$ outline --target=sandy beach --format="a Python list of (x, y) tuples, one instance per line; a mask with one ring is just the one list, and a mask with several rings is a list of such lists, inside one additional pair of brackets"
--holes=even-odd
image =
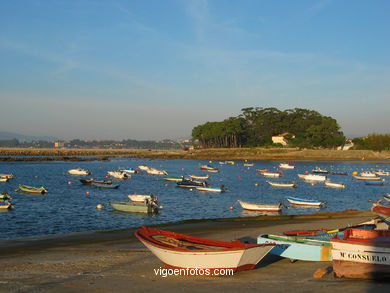
[[(179, 291), (190, 292), (208, 292), (212, 291), (225, 292), (248, 292), (252, 291), (271, 292), (385, 292), (390, 290), (390, 283), (377, 282), (369, 280), (352, 280), (335, 278), (331, 273), (320, 279), (313, 278), (313, 274), (318, 268), (331, 268), (331, 262), (309, 262), (299, 261), (292, 263), (290, 260), (268, 255), (258, 264), (254, 270), (238, 272), (231, 276), (220, 277), (162, 276), (156, 275), (155, 271), (163, 267), (160, 261), (133, 236), (134, 229), (119, 230), (82, 233), (67, 235), (40, 237), (0, 241), (0, 292), (157, 292)], [(333, 229), (359, 223), (372, 218), (371, 212), (347, 211), (345, 212), (297, 216), (242, 218), (195, 221), (189, 221), (163, 226), (162, 229), (218, 240), (228, 241), (239, 239), (253, 242), (260, 233), (280, 233), (287, 230), (325, 228)]]

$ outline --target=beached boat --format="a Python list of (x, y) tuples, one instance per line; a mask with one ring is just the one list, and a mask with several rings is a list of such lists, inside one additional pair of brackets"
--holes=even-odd
[(210, 165), (201, 165), (200, 168), (202, 170), (210, 172), (219, 172), (219, 169), (216, 167), (214, 167)]
[(210, 176), (208, 175), (190, 175), (188, 176), (192, 179), (205, 180), (206, 180), (210, 178)]
[(367, 185), (384, 185), (384, 180), (366, 180), (363, 182)]
[(148, 168), (150, 169), (146, 170), (147, 174), (152, 175), (168, 175), (168, 174), (165, 170), (161, 170), (154, 168)]
[(143, 203), (146, 201), (152, 201), (156, 203), (156, 205), (158, 201), (158, 197), (157, 196), (149, 195), (131, 194), (132, 195), (128, 195), (128, 197), (132, 202), (136, 202)]
[(291, 165), (287, 163), (280, 163), (279, 166), (279, 168), (284, 169), (295, 169), (295, 166)]
[(19, 185), (18, 188), (21, 191), (25, 193), (42, 194), (42, 195), (48, 193), (48, 191), (47, 189), (43, 187), (39, 187), (39, 188), (26, 185)]
[(389, 199), (385, 197), (383, 198), (382, 198), (376, 202), (373, 203), (371, 210), (378, 215), (386, 219), (390, 219), (390, 206), (388, 205), (382, 204), (385, 199), (388, 203)]
[(265, 181), (269, 184), (274, 187), (276, 187), (291, 188), (296, 187), (296, 183), (295, 182), (287, 183), (279, 182)]
[(281, 172), (273, 172), (263, 171), (265, 172), (261, 172), (261, 175), (265, 177), (272, 178), (277, 178), (283, 175), (282, 174)]
[(91, 171), (85, 169), (79, 168), (74, 168), (76, 169), (72, 169), (68, 170), (68, 174), (73, 175), (79, 176), (83, 176), (90, 175), (91, 173)]
[(182, 181), (184, 177), (183, 176), (179, 177), (174, 176), (170, 176), (168, 177), (164, 177), (162, 178), (166, 181), (172, 181), (177, 182)]
[[(350, 227), (343, 228), (330, 230), (324, 229), (297, 231), (289, 231), (282, 233), (285, 235), (267, 234), (262, 234), (257, 239), (257, 243), (275, 242), (276, 246), (270, 253), (273, 254), (294, 260), (315, 261), (331, 261), (331, 250), (330, 239), (337, 235), (341, 237), (347, 229), (350, 229)], [(355, 226), (364, 229), (372, 230), (377, 227), (375, 221), (371, 221), (366, 223), (362, 223)]]
[(345, 184), (338, 183), (332, 182), (328, 180), (327, 179), (324, 183), (325, 186), (333, 188), (345, 188)]
[(320, 207), (320, 206), (324, 205), (324, 202), (323, 202), (316, 200), (300, 198), (290, 196), (286, 199), (291, 203), (295, 205), (310, 206), (316, 207)]
[(281, 211), (282, 207), (282, 205), (281, 203), (275, 204), (259, 204), (244, 202), (245, 201), (238, 200), (237, 202), (240, 204), (243, 209), (251, 211), (260, 211), (273, 212), (277, 212)]
[(12, 198), (10, 194), (6, 191), (2, 191), (4, 192), (0, 193), (0, 201), (12, 200)]
[(206, 182), (193, 180), (187, 179), (185, 179), (181, 181), (176, 183), (176, 186), (179, 187), (189, 188), (204, 187), (209, 187), (209, 184)]
[(390, 230), (377, 230), (355, 229), (349, 229), (344, 232), (343, 238), (336, 236), (330, 240), (331, 244), (332, 261), (333, 271), (337, 277), (354, 278), (385, 279), (389, 280), (390, 276)]
[(135, 232), (135, 236), (158, 258), (168, 267), (173, 268), (196, 269), (199, 275), (208, 276), (212, 276), (217, 275), (217, 272), (222, 269), (231, 269), (234, 271), (239, 271), (253, 269), (258, 262), (274, 247), (274, 244), (253, 244), (243, 243), (239, 241), (226, 242), (207, 239), (146, 227), (143, 226)]
[(116, 179), (124, 180), (127, 179), (131, 178), (131, 175), (129, 175), (121, 171), (109, 171), (108, 170), (107, 175)]
[(134, 201), (124, 202), (109, 202), (110, 205), (116, 210), (124, 212), (146, 213), (157, 213), (159, 209), (159, 207), (157, 201), (157, 197), (150, 196), (150, 197), (145, 198), (143, 202)]
[(331, 261), (331, 252), (330, 245), (329, 241), (312, 239), (299, 238), (292, 236), (279, 235), (269, 234), (262, 234), (258, 236), (257, 241), (258, 244), (269, 243), (274, 243), (275, 247), (269, 253), (294, 260), (315, 261)]
[(195, 188), (199, 191), (206, 192), (220, 192), (218, 193), (225, 192), (226, 190), (226, 189), (223, 185), (220, 187), (204, 187), (206, 186), (197, 187)]
[(323, 175), (313, 174), (298, 174), (298, 177), (306, 181), (315, 182), (323, 182), (327, 180), (327, 177)]

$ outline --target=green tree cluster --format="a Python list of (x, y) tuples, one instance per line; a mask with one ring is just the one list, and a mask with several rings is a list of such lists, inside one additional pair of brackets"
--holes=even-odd
[(386, 150), (390, 150), (390, 134), (370, 134), (366, 137), (362, 138), (357, 138), (353, 139), (353, 142), (355, 146), (354, 148), (357, 149), (365, 149), (379, 151)]
[(272, 145), (272, 136), (287, 132), (290, 134), (289, 141), (291, 146), (306, 147), (322, 147), (331, 148), (344, 144), (345, 138), (336, 120), (330, 117), (324, 116), (316, 111), (298, 108), (282, 111), (276, 108), (249, 107), (241, 110), (242, 113), (236, 117), (231, 117), (220, 122), (210, 122), (194, 127), (192, 131), (192, 137), (193, 141), (198, 141), (199, 146), (203, 148), (238, 147), (251, 147)]

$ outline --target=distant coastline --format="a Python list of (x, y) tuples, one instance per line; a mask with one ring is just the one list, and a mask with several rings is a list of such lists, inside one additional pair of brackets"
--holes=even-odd
[(206, 149), (199, 149), (186, 151), (182, 150), (158, 150), (136, 149), (42, 149), (20, 148), (0, 148), (0, 161), (63, 161), (67, 160), (76, 161), (106, 160), (110, 157), (124, 157), (137, 158), (160, 159), (192, 159), (215, 160), (240, 160), (257, 161), (266, 160), (289, 161), (295, 160), (326, 161), (356, 161), (364, 162), (369, 161), (390, 163), (390, 151), (385, 151), (377, 152), (369, 150), (332, 150), (326, 149), (314, 150), (310, 149), (276, 148), (228, 148)]

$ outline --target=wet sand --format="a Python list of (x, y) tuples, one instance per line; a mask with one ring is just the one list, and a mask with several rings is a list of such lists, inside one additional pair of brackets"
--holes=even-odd
[[(117, 230), (44, 237), (39, 237), (0, 241), (0, 292), (164, 292), (173, 291), (196, 292), (248, 292), (252, 291), (271, 292), (388, 292), (390, 288), (390, 283), (383, 283), (366, 280), (352, 280), (335, 278), (332, 273), (321, 279), (313, 279), (313, 274), (317, 269), (331, 267), (331, 262), (310, 262), (298, 261), (291, 264), (290, 260), (268, 255), (261, 261), (254, 270), (238, 272), (232, 276), (218, 277), (162, 276), (156, 275), (154, 271), (162, 267), (161, 262), (133, 236), (134, 229)], [(287, 230), (325, 228), (331, 229), (359, 223), (372, 218), (372, 214), (368, 212), (335, 213), (318, 215), (289, 217), (245, 218), (198, 221), (168, 225), (160, 229), (164, 229), (217, 240), (229, 241), (239, 239), (253, 242), (260, 233), (280, 233)]]

